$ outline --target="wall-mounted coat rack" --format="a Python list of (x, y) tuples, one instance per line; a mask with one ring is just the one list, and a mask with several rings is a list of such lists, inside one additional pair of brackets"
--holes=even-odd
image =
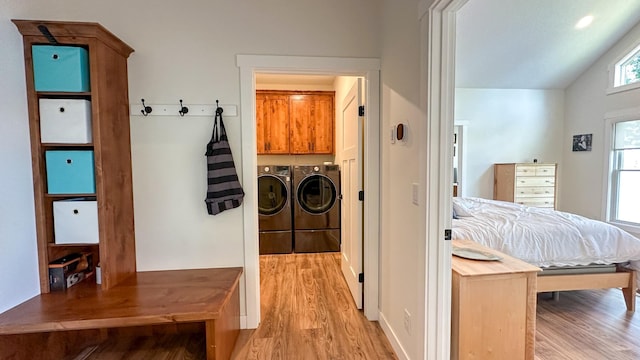
[[(215, 117), (217, 106), (219, 105), (213, 104), (188, 104), (183, 101), (175, 104), (150, 104), (145, 101), (144, 103), (130, 104), (130, 116), (144, 116), (148, 117), (159, 116), (175, 116), (180, 117), (203, 116)], [(222, 108), (225, 118), (238, 116), (237, 105), (225, 105), (223, 104), (218, 107)], [(152, 109), (152, 111), (147, 111), (148, 109)]]

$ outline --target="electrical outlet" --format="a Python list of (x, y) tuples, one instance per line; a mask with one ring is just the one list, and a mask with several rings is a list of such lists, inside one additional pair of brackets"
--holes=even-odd
[(406, 331), (410, 336), (411, 334), (411, 315), (407, 309), (404, 309), (404, 327)]

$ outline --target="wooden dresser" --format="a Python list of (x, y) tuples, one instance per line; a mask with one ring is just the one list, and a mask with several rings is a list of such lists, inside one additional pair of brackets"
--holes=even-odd
[(557, 164), (527, 163), (504, 163), (504, 164), (494, 164), (494, 200), (508, 201), (528, 206), (556, 209), (556, 176)]
[(451, 359), (516, 360), (521, 359), (534, 360), (536, 309), (536, 285), (538, 268), (522, 261), (485, 247), (469, 240), (452, 240), (452, 246), (475, 249), (500, 256), (502, 261), (489, 261), (471, 260), (453, 256), (452, 261), (452, 314)]

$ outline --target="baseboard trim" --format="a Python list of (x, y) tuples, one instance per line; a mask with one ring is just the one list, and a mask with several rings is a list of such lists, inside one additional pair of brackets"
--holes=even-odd
[(379, 312), (379, 323), (383, 331), (387, 337), (399, 360), (411, 360), (402, 346), (398, 338), (386, 319), (386, 318), (382, 312)]

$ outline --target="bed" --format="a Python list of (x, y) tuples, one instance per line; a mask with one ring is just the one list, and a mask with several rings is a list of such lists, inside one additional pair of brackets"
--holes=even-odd
[(468, 239), (520, 259), (543, 269), (538, 278), (537, 292), (549, 292), (617, 287), (622, 288), (628, 311), (635, 311), (635, 294), (640, 282), (640, 277), (635, 275), (640, 269), (640, 239), (612, 225), (573, 214), (541, 208), (529, 207), (513, 203), (477, 198), (453, 198), (452, 239)]

